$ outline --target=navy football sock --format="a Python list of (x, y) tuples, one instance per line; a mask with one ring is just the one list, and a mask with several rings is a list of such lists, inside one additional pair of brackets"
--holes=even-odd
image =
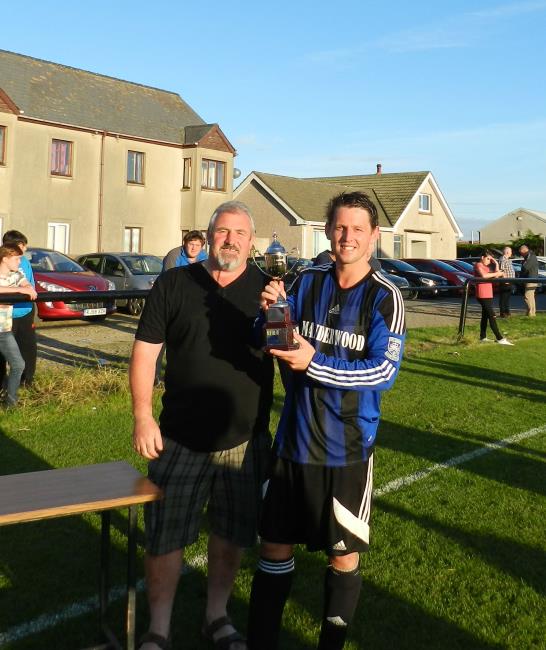
[(362, 582), (359, 570), (359, 564), (355, 569), (346, 572), (337, 570), (329, 565), (326, 571), (324, 583), (325, 594), (323, 618), (317, 650), (341, 650), (345, 642), (348, 625), (352, 620), (359, 599)]
[(251, 592), (249, 608), (249, 618), (247, 630), (247, 643), (250, 650), (277, 650), (283, 610), (290, 591), (294, 570), (294, 557), (289, 559), (281, 561), (269, 560), (261, 557), (254, 577)]

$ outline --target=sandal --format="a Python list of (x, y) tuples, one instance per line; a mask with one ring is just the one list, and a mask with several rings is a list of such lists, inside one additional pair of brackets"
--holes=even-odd
[(171, 642), (163, 636), (153, 632), (148, 632), (142, 636), (139, 642), (139, 648), (145, 643), (149, 642), (153, 643), (158, 646), (161, 650), (172, 650)]
[(203, 623), (202, 633), (204, 638), (211, 642), (216, 650), (230, 650), (232, 645), (236, 642), (246, 642), (246, 640), (239, 632), (235, 631), (215, 640), (213, 635), (224, 626), (233, 625), (231, 619), (227, 616), (216, 619), (209, 624)]

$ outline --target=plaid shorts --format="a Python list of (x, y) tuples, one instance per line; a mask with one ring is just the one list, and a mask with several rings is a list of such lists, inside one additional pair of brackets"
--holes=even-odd
[(195, 452), (168, 438), (163, 438), (164, 449), (158, 459), (150, 461), (148, 468), (148, 478), (164, 490), (164, 499), (145, 504), (144, 512), (145, 518), (146, 548), (151, 555), (161, 555), (186, 547), (198, 539), (202, 513), (206, 503), (211, 532), (241, 547), (250, 547), (256, 543), (258, 514), (261, 499), (261, 491), (269, 459), (271, 443), (271, 435), (267, 432), (256, 436), (250, 441), (231, 449), (217, 452)]

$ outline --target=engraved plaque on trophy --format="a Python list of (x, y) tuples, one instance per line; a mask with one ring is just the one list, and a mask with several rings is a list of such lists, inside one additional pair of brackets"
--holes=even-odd
[[(270, 305), (266, 313), (266, 321), (263, 328), (264, 336), (264, 349), (269, 350), (273, 349), (286, 350), (298, 349), (299, 345), (294, 338), (294, 331), (297, 325), (292, 321), (289, 303), (279, 295), (276, 302)], [(273, 232), (273, 240), (264, 255), (265, 269), (259, 267), (262, 272), (275, 280), (282, 280), (292, 269), (297, 263), (292, 268), (288, 268), (286, 250), (278, 240), (277, 234)], [(297, 258), (300, 253), (296, 252)]]

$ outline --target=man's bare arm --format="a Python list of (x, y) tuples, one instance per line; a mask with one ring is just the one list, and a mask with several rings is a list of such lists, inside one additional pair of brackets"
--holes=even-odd
[(134, 344), (130, 363), (129, 376), (133, 407), (134, 424), (133, 437), (133, 446), (136, 452), (142, 456), (149, 459), (157, 458), (163, 447), (162, 439), (159, 427), (153, 416), (152, 401), (156, 362), (163, 344), (152, 344), (137, 340)]

